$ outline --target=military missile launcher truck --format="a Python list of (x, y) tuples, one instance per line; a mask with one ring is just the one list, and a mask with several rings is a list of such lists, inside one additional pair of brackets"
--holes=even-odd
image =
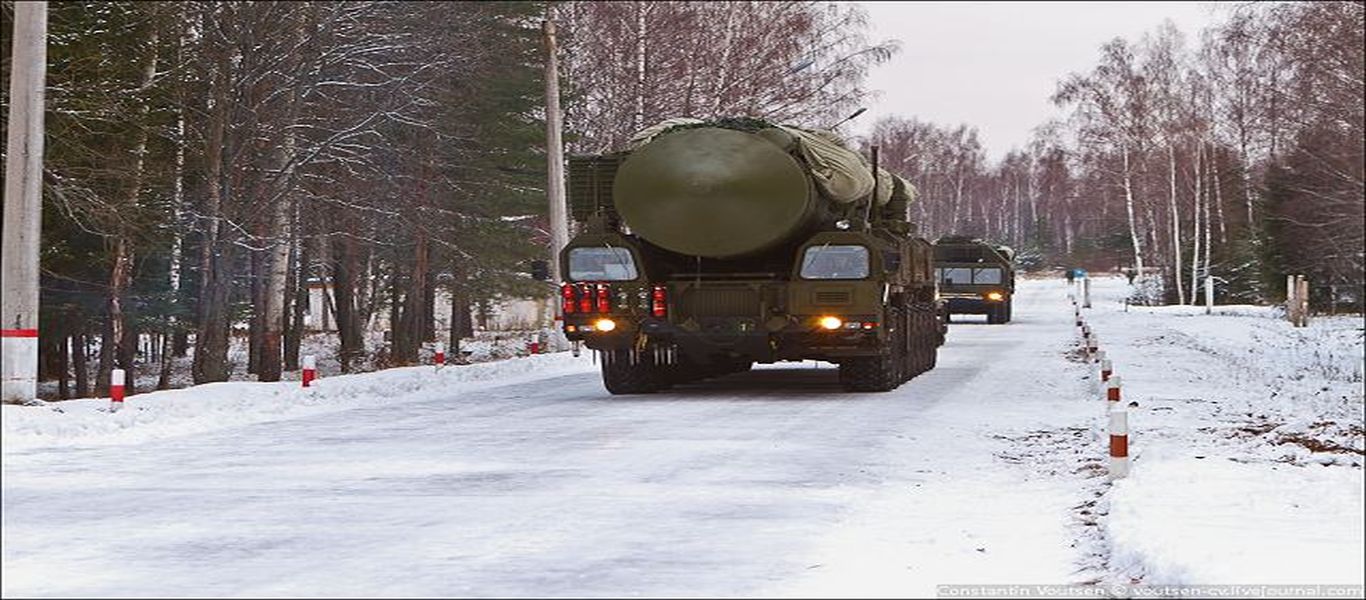
[(989, 324), (1003, 324), (1012, 320), (1012, 301), (1015, 284), (1014, 251), (1007, 246), (997, 245), (969, 236), (946, 236), (939, 239), (934, 246), (936, 277), (939, 283), (940, 295), (946, 300), (945, 319), (951, 314), (985, 314)]
[(640, 132), (622, 152), (570, 158), (568, 183), (571, 211), (582, 227), (561, 254), (563, 328), (568, 339), (600, 353), (604, 385), (613, 394), (648, 393), (693, 380), (748, 369), (754, 364), (813, 359), (838, 363), (839, 381), (849, 391), (886, 391), (933, 367), (944, 333), (933, 273), (931, 244), (915, 235), (906, 215), (915, 190), (905, 181), (871, 165), (832, 134), (741, 118), (709, 122), (675, 118)]

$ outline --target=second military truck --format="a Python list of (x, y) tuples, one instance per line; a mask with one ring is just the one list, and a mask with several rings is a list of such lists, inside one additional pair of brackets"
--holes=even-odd
[(950, 314), (985, 314), (989, 324), (1003, 324), (1012, 320), (1012, 302), (1015, 285), (1014, 251), (1007, 246), (997, 245), (969, 236), (944, 236), (934, 244), (935, 270), (941, 297), (946, 300), (945, 319)]
[(648, 393), (691, 380), (748, 369), (755, 363), (815, 359), (839, 363), (839, 381), (849, 391), (886, 391), (933, 367), (944, 334), (933, 276), (931, 243), (914, 236), (907, 215), (914, 190), (906, 181), (875, 167), (832, 134), (749, 119), (699, 120), (676, 118), (643, 131), (620, 153), (573, 157), (569, 162), (569, 197), (574, 216), (583, 226), (561, 254), (563, 331), (570, 340), (600, 352), (604, 385), (613, 394)]

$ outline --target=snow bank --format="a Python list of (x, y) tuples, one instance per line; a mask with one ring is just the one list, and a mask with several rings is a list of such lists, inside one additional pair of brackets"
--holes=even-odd
[(95, 445), (133, 442), (210, 431), (229, 427), (388, 403), (449, 398), (455, 402), (472, 400), (466, 393), (497, 386), (522, 383), (595, 369), (588, 353), (576, 359), (568, 353), (556, 353), (461, 366), (396, 368), (376, 372), (321, 378), (305, 390), (296, 380), (273, 383), (245, 382), (224, 382), (130, 396), (121, 411), (109, 413), (109, 399), (88, 399), (30, 405), (0, 405), (0, 427), (5, 451), (59, 445)]
[(1129, 406), (1131, 477), (1116, 483), (1109, 498), (1110, 513), (1105, 520), (1113, 572), (1121, 583), (1138, 582), (1148, 585), (1235, 584), (1362, 584), (1366, 579), (1363, 552), (1363, 456), (1366, 452), (1366, 394), (1363, 390), (1364, 327), (1360, 316), (1315, 317), (1307, 328), (1293, 328), (1276, 307), (1219, 306), (1208, 316), (1200, 306), (1144, 307), (1123, 305), (1129, 286), (1119, 278), (1093, 279), (1093, 309), (1083, 311), (1124, 383), (1124, 400)]
[(1112, 545), (1111, 568), (1151, 585), (1235, 584), (1362, 584), (1362, 564), (1366, 564), (1361, 470), (1357, 469), (1251, 464), (1212, 459), (1184, 459), (1145, 463), (1134, 469), (1131, 479), (1118, 481), (1112, 491), (1108, 532)]

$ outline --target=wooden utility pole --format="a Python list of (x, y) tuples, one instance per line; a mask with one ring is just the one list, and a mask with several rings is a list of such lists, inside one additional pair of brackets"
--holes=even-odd
[(13, 44), (3, 210), (3, 250), (0, 254), (0, 362), (0, 402), (20, 402), (36, 398), (38, 361), (39, 278), (39, 253), (41, 226), (41, 189), (43, 162), (47, 2), (14, 2)]
[(560, 271), (559, 256), (568, 239), (568, 227), (565, 198), (564, 164), (560, 99), (558, 80), (557, 53), (554, 24), (548, 11), (542, 27), (546, 49), (545, 86), (547, 145), (547, 165), (548, 179), (546, 188), (549, 204), (549, 221), (551, 244), (549, 262), (552, 281), (558, 286), (563, 280), (563, 275)]

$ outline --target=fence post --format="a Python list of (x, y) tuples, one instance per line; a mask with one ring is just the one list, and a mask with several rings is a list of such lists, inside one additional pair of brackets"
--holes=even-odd
[(110, 393), (111, 401), (110, 412), (116, 412), (123, 407), (125, 395), (125, 370), (121, 369), (112, 369), (110, 376)]
[(315, 356), (310, 354), (303, 357), (302, 364), (302, 387), (311, 387), (311, 383), (316, 377), (316, 360)]
[(1300, 275), (1297, 278), (1297, 299), (1298, 305), (1297, 315), (1299, 319), (1298, 327), (1306, 327), (1309, 320), (1309, 285), (1307, 277)]
[(1090, 294), (1091, 287), (1089, 275), (1083, 278), (1083, 308), (1092, 308), (1091, 297), (1091, 292)]
[(1205, 279), (1205, 297), (1206, 309), (1205, 314), (1212, 314), (1212, 308), (1214, 304), (1214, 277), (1208, 275)]
[(1293, 326), (1297, 326), (1297, 321), (1296, 312), (1298, 305), (1296, 298), (1298, 286), (1295, 275), (1287, 275), (1286, 290), (1287, 297), (1286, 298), (1285, 310), (1287, 318)]

